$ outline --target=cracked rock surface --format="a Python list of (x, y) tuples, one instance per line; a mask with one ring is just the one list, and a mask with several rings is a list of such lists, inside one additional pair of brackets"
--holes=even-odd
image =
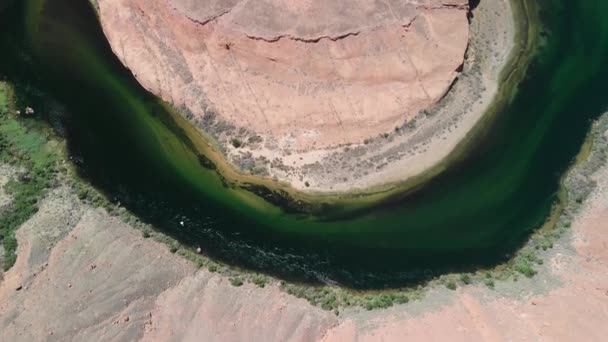
[(229, 127), (244, 128), (260, 135), (278, 151), (308, 151), (330, 148), (349, 143), (360, 143), (365, 139), (393, 130), (442, 98), (458, 74), (468, 42), (468, 0), (365, 0), (343, 1), (297, 0), (100, 0), (98, 4), (104, 30), (115, 52), (146, 88), (171, 103), (190, 112), (195, 120), (211, 114), (226, 122)]

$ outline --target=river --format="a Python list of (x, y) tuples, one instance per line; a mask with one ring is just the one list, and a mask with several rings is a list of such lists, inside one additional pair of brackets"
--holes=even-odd
[(469, 150), (465, 158), (416, 191), (395, 201), (344, 216), (318, 217), (288, 212), (245, 191), (226, 187), (215, 171), (202, 166), (199, 153), (160, 101), (142, 88), (112, 53), (91, 7), (86, 0), (1, 0), (6, 3), (0, 13), (0, 72), (24, 89), (35, 88), (62, 103), (71, 156), (85, 177), (114, 201), (120, 202), (143, 220), (191, 246), (200, 246), (209, 254), (230, 263), (261, 270), (298, 280), (314, 281), (331, 279), (355, 287), (397, 286), (435, 273), (489, 266), (508, 259), (535, 229), (544, 223), (557, 199), (561, 178), (581, 147), (592, 120), (607, 109), (608, 97), (604, 91), (608, 70), (608, 2), (601, 0), (572, 1), (560, 0), (538, 0), (544, 25), (543, 42), (514, 98), (498, 112), (488, 134)]

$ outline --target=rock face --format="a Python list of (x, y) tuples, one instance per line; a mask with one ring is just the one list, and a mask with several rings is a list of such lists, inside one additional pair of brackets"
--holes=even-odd
[(329, 148), (348, 143), (361, 143), (364, 139), (393, 130), (424, 109), (433, 106), (448, 90), (463, 62), (468, 40), (468, 0), (364, 0), (342, 1), (299, 0), (98, 0), (99, 11), (104, 30), (116, 54), (146, 88), (177, 107), (188, 109), (195, 119), (212, 118), (222, 120), (231, 128), (243, 128), (260, 136), (280, 150), (306, 151)]

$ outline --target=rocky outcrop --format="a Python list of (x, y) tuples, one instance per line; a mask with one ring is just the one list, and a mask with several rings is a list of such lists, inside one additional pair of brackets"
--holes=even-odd
[[(468, 0), (379, 1), (373, 0), (340, 1), (216, 0), (98, 0), (99, 11), (104, 30), (116, 54), (146, 88), (186, 112), (206, 130), (220, 140), (228, 143), (232, 136), (243, 136), (243, 130), (281, 157), (288, 152), (318, 150), (351, 143), (361, 143), (367, 138), (392, 131), (412, 118), (420, 111), (432, 106), (445, 95), (462, 65), (468, 40)], [(225, 123), (219, 129), (204, 126), (210, 121)]]

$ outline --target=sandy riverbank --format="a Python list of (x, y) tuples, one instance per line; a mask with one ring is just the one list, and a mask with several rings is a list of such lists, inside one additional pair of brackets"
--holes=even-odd
[[(515, 29), (509, 1), (483, 1), (474, 10), (469, 28), (471, 32), (466, 60), (457, 81), (445, 98), (440, 86), (435, 99), (442, 98), (432, 109), (424, 110), (425, 105), (412, 112), (422, 111), (417, 115), (409, 116), (405, 120), (387, 112), (390, 124), (371, 134), (366, 128), (379, 129), (369, 121), (364, 130), (349, 129), (357, 134), (356, 138), (335, 142), (298, 148), (291, 139), (277, 139), (271, 134), (248, 129), (254, 125), (239, 128), (229, 121), (221, 121), (222, 115), (206, 115), (204, 110), (194, 110), (192, 105), (183, 105), (184, 99), (174, 94), (191, 95), (197, 92), (184, 92), (188, 87), (179, 85), (169, 74), (177, 75), (196, 69), (196, 45), (184, 50), (184, 56), (169, 55), (167, 49), (161, 49), (163, 44), (185, 44), (180, 35), (153, 34), (155, 25), (163, 22), (163, 15), (146, 14), (146, 9), (128, 1), (103, 0), (98, 2), (102, 25), (115, 52), (145, 87), (181, 108), (184, 114), (216, 142), (216, 149), (239, 171), (289, 184), (292, 188), (309, 192), (361, 192), (373, 188), (377, 189), (391, 187), (396, 183), (423, 173), (444, 160), (488, 110), (499, 90), (498, 84), (501, 72), (508, 61), (513, 45)], [(194, 25), (190, 19), (179, 25)], [(171, 51), (178, 53), (183, 50), (174, 46)], [(145, 63), (141, 62), (140, 56), (149, 56)], [(247, 121), (246, 116), (240, 115), (236, 119)], [(144, 45), (130, 46), (138, 40)], [(123, 48), (126, 41), (130, 42), (129, 49)], [(170, 88), (158, 88), (159, 84)], [(328, 136), (339, 136), (330, 132)]]

